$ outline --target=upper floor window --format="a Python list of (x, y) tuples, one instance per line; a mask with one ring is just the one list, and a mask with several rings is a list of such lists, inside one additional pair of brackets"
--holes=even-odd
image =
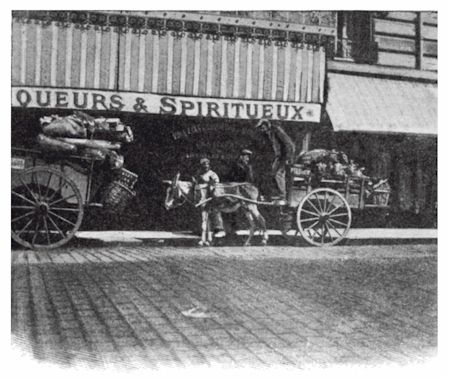
[(357, 11), (349, 12), (345, 11), (343, 12), (338, 12), (337, 37), (337, 49), (336, 56), (345, 59), (357, 62), (366, 63), (374, 63), (376, 60), (376, 46), (372, 39), (372, 19), (371, 12), (363, 11)]
[(338, 13), (336, 58), (355, 62), (427, 70), (437, 70), (437, 12), (391, 11), (372, 12), (356, 11), (344, 11)]

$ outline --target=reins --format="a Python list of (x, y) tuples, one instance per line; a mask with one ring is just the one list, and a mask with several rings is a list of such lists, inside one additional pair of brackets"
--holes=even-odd
[[(218, 196), (209, 197), (205, 199), (201, 200), (197, 203), (189, 198), (189, 194), (184, 192), (181, 188), (177, 185), (178, 190), (183, 198), (183, 202), (176, 207), (178, 207), (183, 205), (186, 201), (190, 204), (196, 208), (200, 207), (215, 199), (226, 198), (233, 198), (245, 202), (247, 202), (258, 205), (273, 205), (273, 203), (264, 201), (253, 200), (245, 197), (233, 194), (222, 194)], [(193, 184), (193, 192), (195, 187)]]
[(270, 202), (254, 200), (244, 197), (233, 194), (222, 194), (219, 196), (213, 197), (209, 197), (193, 206), (198, 207), (214, 199), (227, 198), (232, 198), (237, 199), (241, 201), (247, 202), (259, 205), (268, 205), (272, 206), (273, 204), (274, 203)]
[(178, 205), (178, 207), (183, 205), (186, 201), (192, 205), (192, 206), (197, 207), (197, 206), (194, 201), (193, 201), (190, 199), (188, 194), (184, 193), (184, 191), (177, 185), (178, 190), (183, 198), (184, 203), (183, 201), (182, 203)]

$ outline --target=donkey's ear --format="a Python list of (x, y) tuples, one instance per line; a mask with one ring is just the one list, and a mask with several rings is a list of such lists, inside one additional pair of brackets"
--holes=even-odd
[(163, 184), (171, 186), (172, 185), (172, 181), (168, 180), (163, 180), (162, 182)]
[(177, 172), (172, 181), (172, 185), (175, 185), (173, 186), (177, 185), (180, 177), (180, 172)]

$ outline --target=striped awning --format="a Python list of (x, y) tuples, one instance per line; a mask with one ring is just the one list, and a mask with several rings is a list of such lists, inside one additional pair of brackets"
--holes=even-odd
[(438, 130), (437, 115), (437, 85), (410, 81), (396, 80), (332, 73), (328, 73), (328, 82), (329, 88), (326, 108), (334, 129), (338, 131), (355, 131), (379, 133), (400, 133), (436, 135)]
[(325, 52), (323, 48), (318, 49), (300, 44), (263, 44), (246, 38), (221, 36), (216, 39), (209, 38), (204, 34), (178, 33), (144, 30), (140, 33), (125, 31), (118, 32), (113, 28), (80, 28), (72, 23), (62, 26), (57, 22), (43, 23), (24, 23), (13, 20), (12, 31), (12, 86), (22, 86), (94, 89), (189, 96), (322, 104), (323, 100), (325, 75)]

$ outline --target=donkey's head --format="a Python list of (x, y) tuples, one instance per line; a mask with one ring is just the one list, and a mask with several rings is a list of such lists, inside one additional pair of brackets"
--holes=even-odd
[(167, 210), (175, 208), (180, 206), (184, 204), (190, 197), (192, 189), (192, 182), (179, 181), (180, 175), (179, 171), (171, 181), (162, 181), (168, 186), (166, 192), (166, 196), (165, 200), (164, 205)]

